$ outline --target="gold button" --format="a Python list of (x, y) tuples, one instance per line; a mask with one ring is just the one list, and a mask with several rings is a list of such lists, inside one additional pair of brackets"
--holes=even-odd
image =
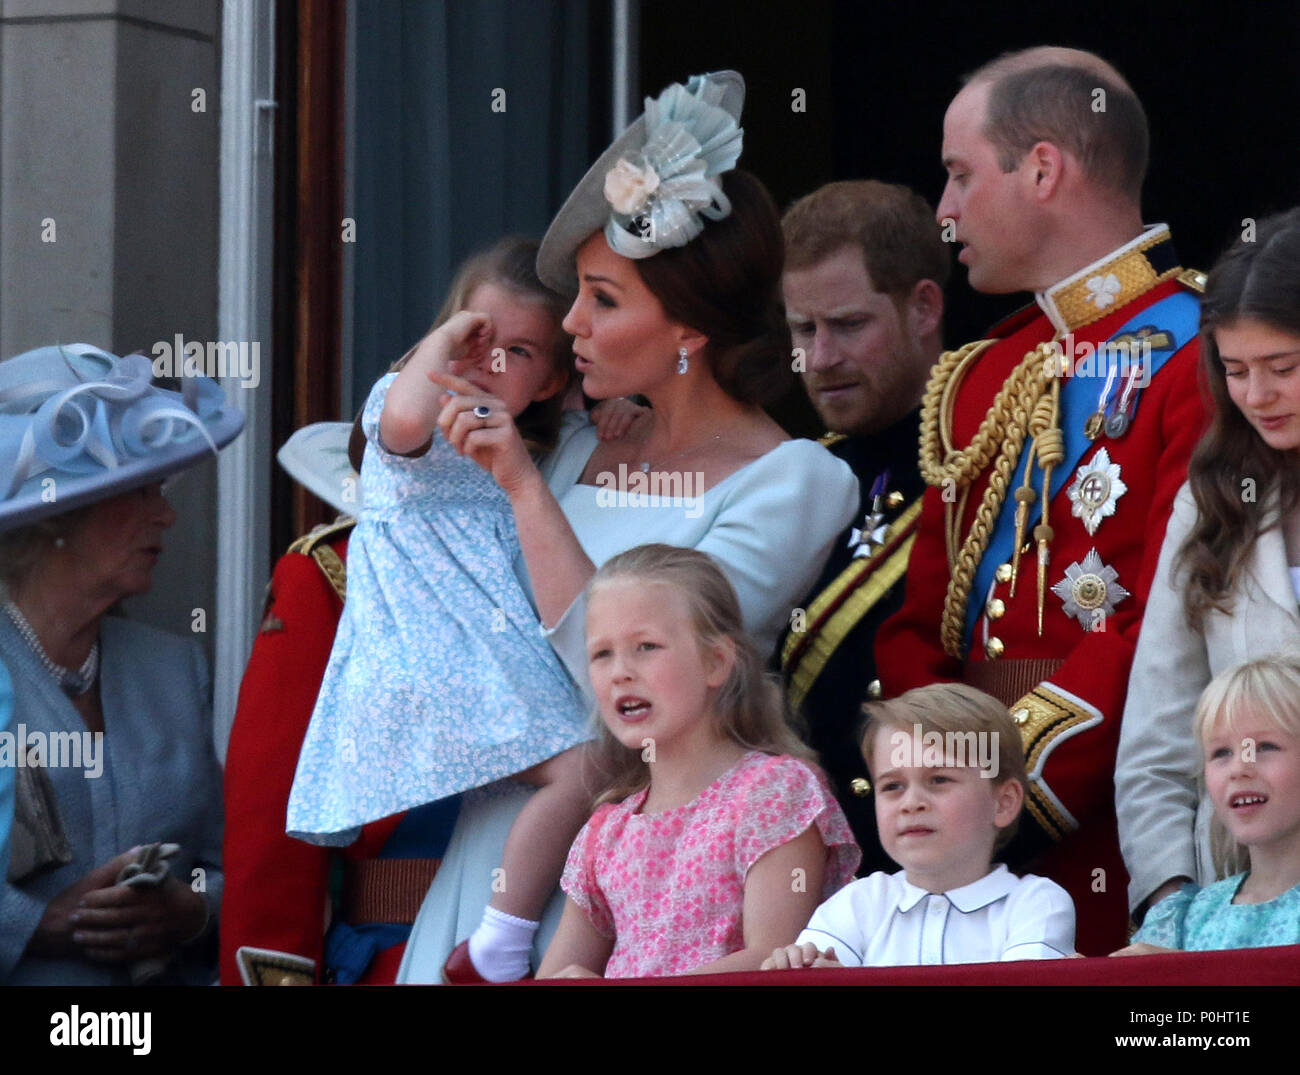
[(850, 789), (854, 795), (861, 798), (869, 795), (871, 790), (870, 782), (867, 779), (859, 777), (853, 779), (850, 783)]
[(882, 687), (879, 679), (873, 679), (869, 684), (867, 688), (867, 694), (870, 699), (878, 700), (882, 697), (883, 693)]
[(886, 501), (887, 505), (891, 508), (896, 508), (904, 502), (904, 496), (902, 492), (897, 490), (889, 492)]
[(1010, 581), (1012, 576), (1012, 568), (1009, 563), (1005, 563), (996, 568), (995, 577), (998, 583), (1006, 583)]
[(998, 637), (990, 637), (985, 645), (985, 651), (988, 658), (992, 660), (1000, 658), (1003, 654), (1005, 649), (1003, 642)]
[(989, 618), (995, 620), (1002, 618), (1005, 615), (1006, 609), (1005, 603), (1000, 599), (994, 598), (988, 602), (986, 610)]
[(1017, 725), (1022, 725), (1028, 722), (1030, 714), (1028, 708), (1022, 707), (1012, 712), (1012, 717)]

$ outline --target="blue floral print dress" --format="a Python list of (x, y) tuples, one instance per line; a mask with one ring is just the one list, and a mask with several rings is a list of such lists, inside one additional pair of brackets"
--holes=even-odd
[(520, 546), (508, 498), (486, 470), (458, 454), (437, 431), (426, 455), (413, 459), (386, 452), (378, 435), (385, 395), (396, 374), (378, 380), (362, 414), (367, 443), (363, 466), (363, 506), (349, 544), (347, 595), (336, 638), (301, 753), (288, 806), (287, 832), (316, 844), (342, 845), (355, 841), (361, 825), (520, 772), (592, 737), (578, 690), (548, 642), (515, 568)]

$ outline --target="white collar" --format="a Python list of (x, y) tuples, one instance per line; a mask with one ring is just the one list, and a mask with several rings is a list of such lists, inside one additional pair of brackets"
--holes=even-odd
[[(961, 912), (969, 913), (996, 902), (1010, 894), (1019, 882), (1019, 878), (1012, 875), (1005, 864), (999, 863), (985, 876), (969, 884), (937, 894), (943, 896)], [(905, 870), (892, 875), (899, 882), (900, 893), (897, 905), (899, 910), (905, 913), (913, 909), (923, 898), (934, 894), (907, 881)]]

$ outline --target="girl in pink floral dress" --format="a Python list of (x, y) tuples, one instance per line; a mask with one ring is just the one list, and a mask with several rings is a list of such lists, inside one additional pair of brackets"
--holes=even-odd
[(805, 746), (786, 727), (780, 694), (743, 631), (735, 591), (706, 554), (666, 545), (646, 545), (615, 556), (599, 569), (589, 587), (587, 622), (588, 664), (602, 724), (599, 752), (608, 782), (592, 817), (571, 847), (562, 882), (567, 898), (561, 923), (538, 976), (635, 977), (756, 970), (774, 946), (790, 943), (822, 901), (851, 879), (861, 856), (842, 813)]

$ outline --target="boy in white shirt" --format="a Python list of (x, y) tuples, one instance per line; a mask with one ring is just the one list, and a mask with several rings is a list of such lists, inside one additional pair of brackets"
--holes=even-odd
[(944, 683), (914, 689), (893, 700), (866, 704), (863, 751), (874, 785), (878, 829), (884, 850), (904, 869), (894, 874), (879, 872), (853, 882), (822, 904), (793, 944), (775, 950), (762, 969), (971, 963), (1068, 957), (1074, 953), (1075, 913), (1070, 896), (1053, 881), (1030, 875), (1019, 878), (991, 859), (1013, 836), (1023, 804), (1027, 780), (1020, 734), (1008, 711), (992, 697), (965, 685)]

